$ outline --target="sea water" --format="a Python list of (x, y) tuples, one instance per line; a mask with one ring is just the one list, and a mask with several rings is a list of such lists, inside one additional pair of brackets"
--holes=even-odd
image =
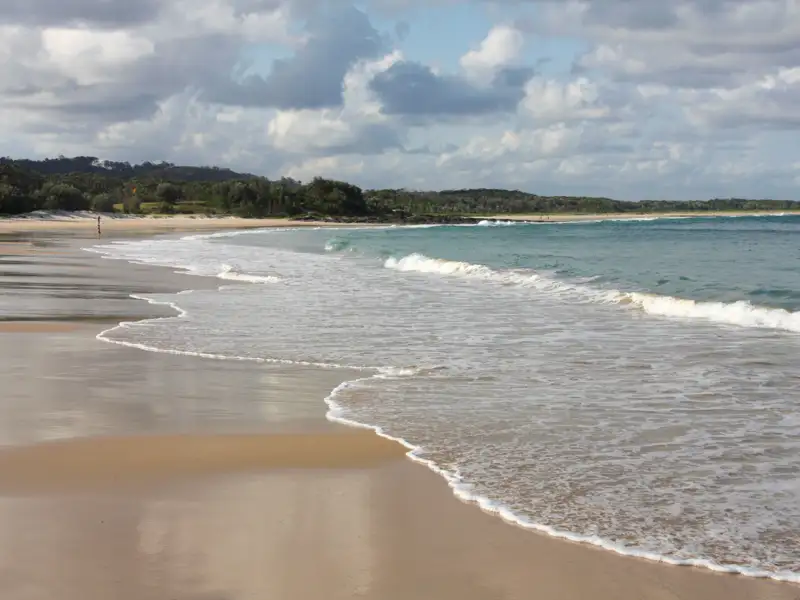
[(222, 279), (218, 290), (142, 298), (174, 306), (177, 317), (124, 324), (100, 335), (105, 339), (150, 350), (193, 354), (218, 359), (315, 364), (325, 368), (357, 367), (364, 376), (340, 386), (326, 398), (329, 419), (370, 427), (407, 445), (412, 457), (443, 475), (457, 494), (510, 521), (554, 535), (589, 542), (623, 554), (800, 582), (800, 218), (789, 215), (768, 217), (657, 219), (626, 221), (325, 229), (276, 229), (106, 243), (93, 249), (110, 258), (168, 266)]

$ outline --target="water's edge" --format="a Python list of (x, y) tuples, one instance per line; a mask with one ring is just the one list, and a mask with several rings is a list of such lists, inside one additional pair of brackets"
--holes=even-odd
[[(393, 436), (379, 426), (346, 418), (346, 409), (337, 402), (337, 396), (347, 389), (367, 380), (393, 379), (416, 375), (415, 371), (398, 369), (390, 367), (355, 367), (347, 365), (298, 361), (282, 359), (233, 356), (162, 348), (114, 339), (108, 336), (118, 329), (132, 327), (141, 324), (185, 318), (188, 313), (175, 302), (155, 299), (143, 295), (131, 294), (131, 298), (155, 305), (168, 306), (176, 312), (175, 316), (149, 318), (136, 321), (123, 321), (97, 334), (96, 339), (105, 342), (147, 351), (218, 360), (231, 360), (247, 362), (310, 366), (325, 369), (351, 369), (365, 372), (365, 376), (344, 382), (335, 387), (323, 400), (327, 408), (325, 416), (327, 420), (351, 427), (372, 430), (375, 434), (400, 444), (409, 451), (405, 455), (414, 462), (425, 466), (445, 480), (456, 498), (468, 504), (474, 504), (486, 513), (499, 517), (505, 522), (525, 529), (542, 533), (554, 538), (593, 545), (623, 556), (636, 557), (675, 566), (694, 566), (717, 572), (800, 584), (800, 573), (789, 571), (774, 572), (732, 564), (721, 564), (708, 559), (680, 559), (614, 543), (598, 536), (589, 536), (561, 530), (518, 516), (506, 506), (491, 499), (472, 492), (473, 485), (463, 480), (459, 473), (446, 470), (424, 456), (425, 449), (402, 438)], [(127, 259), (115, 257), (105, 250), (91, 247), (81, 249), (100, 255), (101, 258), (136, 263)], [(182, 274), (199, 275), (186, 269), (173, 271)], [(200, 276), (232, 279), (223, 274)], [(174, 295), (189, 294), (195, 290), (186, 289)], [(243, 278), (242, 282), (257, 283)], [(211, 237), (204, 235), (195, 237)]]

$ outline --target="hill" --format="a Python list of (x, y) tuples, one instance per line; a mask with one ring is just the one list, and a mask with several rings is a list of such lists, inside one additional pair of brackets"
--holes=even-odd
[(347, 182), (317, 178), (305, 184), (289, 178), (275, 180), (214, 166), (180, 166), (165, 162), (136, 164), (100, 160), (92, 156), (60, 157), (40, 160), (0, 158), (0, 214), (16, 214), (40, 210), (93, 210), (102, 211), (180, 213), (233, 214), (246, 217), (276, 216), (400, 222), (450, 222), (469, 215), (586, 213), (635, 213), (733, 211), (800, 210), (800, 203), (786, 200), (734, 198), (684, 201), (623, 201), (605, 197), (569, 196), (544, 196), (517, 190), (495, 189), (462, 189), (435, 191), (414, 191), (403, 189), (364, 190)]

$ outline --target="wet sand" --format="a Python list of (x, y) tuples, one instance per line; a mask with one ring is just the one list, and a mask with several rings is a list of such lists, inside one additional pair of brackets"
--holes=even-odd
[(367, 431), (330, 431), (311, 433), (235, 434), (189, 433), (154, 436), (112, 436), (68, 439), (0, 450), (0, 494), (24, 494), (48, 492), (71, 492), (120, 486), (148, 485), (223, 473), (229, 474), (279, 469), (326, 469), (371, 467), (404, 456), (403, 448), (387, 439), (376, 436)]
[(78, 329), (78, 324), (69, 322), (37, 321), (18, 321), (14, 322), (0, 322), (0, 334), (7, 333), (49, 333), (71, 331)]
[(0, 255), (0, 269), (12, 284), (0, 286), (0, 390), (0, 597), (4, 600), (245, 600), (278, 599), (473, 600), (528, 599), (601, 600), (666, 599), (797, 600), (800, 587), (647, 562), (521, 530), (454, 498), (442, 478), (402, 457), (403, 449), (363, 430), (340, 427), (324, 420), (324, 395), (353, 372), (211, 360), (145, 352), (96, 340), (94, 335), (121, 315), (140, 318), (169, 314), (169, 310), (128, 299), (127, 293), (214, 286), (218, 282), (98, 258), (58, 239), (50, 240), (59, 255)]

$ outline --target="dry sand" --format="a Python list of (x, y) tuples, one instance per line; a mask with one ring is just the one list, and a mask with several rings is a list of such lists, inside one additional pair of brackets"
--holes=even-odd
[[(517, 528), (455, 499), (441, 477), (401, 457), (402, 449), (365, 431), (338, 427), (324, 420), (322, 399), (337, 383), (355, 376), (345, 371), (279, 367), (144, 352), (96, 341), (97, 325), (75, 322), (73, 329), (31, 332), (7, 330), (0, 337), (0, 540), (0, 600), (332, 600), (345, 599), (390, 600), (797, 600), (800, 587), (621, 557), (593, 547), (565, 542)], [(64, 248), (67, 257), (44, 257), (23, 261), (16, 279), (24, 290), (25, 274), (34, 270), (38, 282), (70, 264), (74, 289), (94, 311), (88, 321), (157, 309), (126, 298), (122, 290), (137, 290), (147, 282), (160, 291), (184, 289), (192, 278), (145, 267), (112, 268), (96, 257)], [(0, 302), (0, 315), (7, 319), (29, 315), (49, 292), (38, 289), (25, 297), (25, 304)], [(0, 287), (0, 294), (16, 298), (14, 289)], [(77, 309), (69, 301), (61, 316)]]
[[(173, 216), (157, 217), (118, 217), (101, 219), (101, 231), (104, 235), (124, 232), (145, 235), (173, 232), (196, 231), (211, 231), (273, 227), (335, 227), (352, 226), (352, 224), (308, 221), (298, 221), (276, 218), (248, 219), (235, 217)], [(18, 218), (0, 219), (0, 233), (27, 233), (58, 232), (84, 236), (88, 238), (97, 237), (97, 219), (76, 217), (47, 219), (35, 218)]]

